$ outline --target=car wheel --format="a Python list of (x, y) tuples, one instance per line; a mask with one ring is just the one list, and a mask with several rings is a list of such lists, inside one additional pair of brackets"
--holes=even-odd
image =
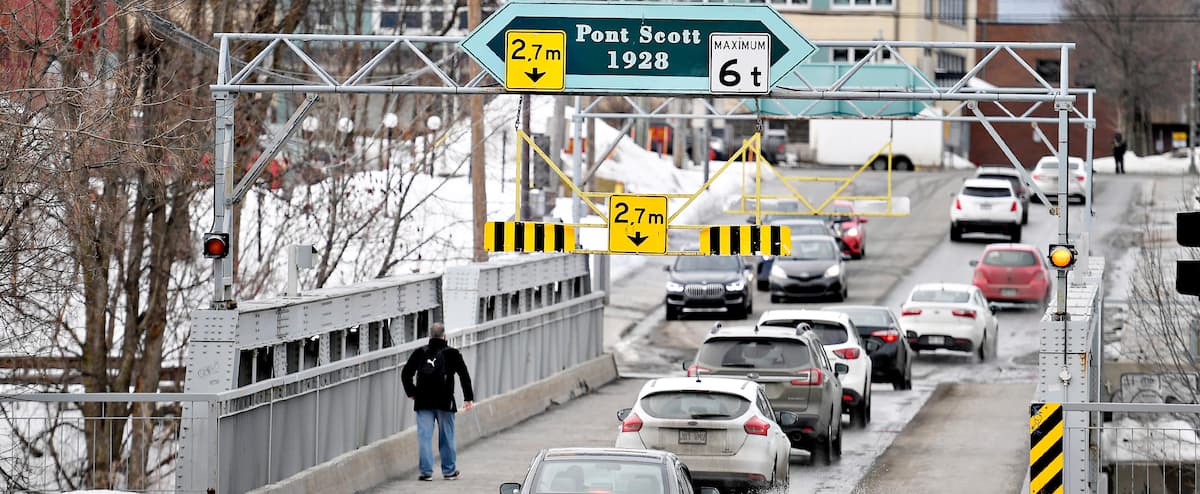
[(980, 363), (986, 362), (988, 361), (987, 348), (989, 344), (988, 340), (985, 335), (984, 339), (980, 344), (977, 351), (977, 355)]
[(840, 420), (838, 422), (837, 433), (835, 437), (833, 448), (833, 461), (836, 461), (841, 458), (843, 452), (842, 448), (843, 442), (843, 432)]
[(868, 399), (864, 398), (864, 400), (855, 407), (851, 412), (851, 427), (854, 428), (861, 429), (865, 428), (870, 419), (870, 411)]
[(950, 238), (952, 242), (958, 242), (962, 241), (962, 237), (963, 233), (962, 229), (952, 224), (950, 230)]
[(1012, 243), (1020, 243), (1022, 236), (1022, 229), (1019, 223), (1012, 228), (1010, 236)]
[(783, 302), (783, 301), (782, 297), (774, 295), (772, 295), (770, 299), (771, 303), (779, 303)]
[(874, 170), (887, 170), (888, 163), (886, 158), (882, 157), (877, 157), (872, 163), (871, 168)]
[(756, 283), (756, 287), (758, 291), (768, 291), (770, 288), (770, 284), (769, 280), (758, 279)]
[(860, 251), (858, 255), (857, 254), (857, 259), (861, 259), (865, 258), (866, 254), (865, 240), (863, 242), (860, 246)]
[[(832, 424), (829, 424), (826, 434), (818, 438), (818, 443), (815, 450), (812, 453), (812, 460), (815, 465), (831, 465), (834, 455), (834, 442)], [(830, 421), (836, 420), (836, 417), (831, 417)]]
[(751, 302), (745, 307), (744, 311), (744, 315), (743, 319), (747, 318), (754, 312), (753, 307), (753, 303), (751, 299)]
[(903, 390), (912, 390), (912, 381), (911, 370), (904, 378), (903, 381)]
[(1021, 225), (1025, 225), (1028, 224), (1028, 207), (1026, 207), (1026, 208), (1022, 213)]
[(840, 302), (845, 302), (848, 298), (848, 286), (843, 286), (843, 290), (835, 297), (835, 301)]
[(893, 170), (910, 171), (914, 171), (913, 163), (906, 158), (901, 157), (897, 159), (893, 159)]

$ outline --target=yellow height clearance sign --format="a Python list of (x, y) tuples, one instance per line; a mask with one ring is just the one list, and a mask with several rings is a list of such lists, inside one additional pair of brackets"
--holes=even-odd
[(520, 222), (486, 222), (484, 234), (484, 245), (487, 252), (574, 252), (576, 241), (575, 229), (573, 226), (554, 223)]
[(543, 91), (563, 91), (565, 84), (566, 31), (540, 30), (508, 30), (505, 34), (506, 45), (505, 54), (505, 87), (510, 90)]
[(700, 231), (700, 252), (715, 255), (756, 255), (787, 256), (791, 254), (791, 247), (790, 228), (785, 226), (745, 225), (708, 226)]
[(625, 195), (617, 194), (609, 197), (609, 251), (620, 253), (653, 254), (665, 254), (667, 246), (667, 222), (668, 198), (664, 195)]

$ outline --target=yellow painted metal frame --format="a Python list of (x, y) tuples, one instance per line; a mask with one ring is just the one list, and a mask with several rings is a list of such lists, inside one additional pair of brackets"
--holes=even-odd
[[(685, 230), (701, 230), (713, 225), (676, 225), (672, 223), (731, 166), (736, 162), (742, 161), (742, 181), (741, 210), (725, 211), (729, 214), (754, 214), (757, 225), (761, 223), (764, 214), (793, 216), (837, 215), (824, 212), (824, 208), (836, 200), (872, 200), (887, 201), (887, 211), (882, 213), (856, 212), (857, 216), (895, 217), (908, 215), (892, 212), (892, 141), (888, 142), (849, 177), (785, 177), (761, 155), (762, 133), (756, 133), (743, 141), (742, 145), (695, 193), (657, 194), (673, 199), (687, 199), (682, 206), (672, 212), (667, 220), (668, 229)], [(521, 211), (521, 187), (525, 186), (522, 175), (522, 145), (527, 145), (540, 160), (597, 216), (605, 223), (562, 223), (577, 228), (609, 228), (609, 218), (592, 199), (597, 198), (606, 199), (615, 194), (607, 192), (584, 192), (534, 141), (530, 135), (518, 129), (517, 133), (516, 158), (517, 163), (515, 197), (516, 210)], [(841, 196), (842, 192), (885, 151), (887, 152), (887, 196)], [(816, 207), (793, 186), (791, 182), (832, 182), (841, 184), (833, 193)], [(806, 207), (807, 211), (771, 211), (762, 209), (762, 199), (794, 199)], [(782, 182), (791, 194), (771, 195), (761, 193), (764, 168)], [(749, 162), (744, 161), (749, 152), (754, 158), (754, 187), (752, 193), (747, 190), (746, 175)], [(668, 251), (660, 255), (678, 256), (709, 255), (706, 251)], [(575, 249), (575, 254), (615, 254), (605, 250)], [(754, 199), (754, 211), (745, 210), (747, 199)], [(527, 187), (533, 187), (531, 176)]]

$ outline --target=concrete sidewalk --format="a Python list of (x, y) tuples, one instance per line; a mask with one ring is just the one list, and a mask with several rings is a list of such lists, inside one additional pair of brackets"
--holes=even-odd
[(615, 413), (621, 408), (631, 406), (645, 381), (620, 379), (589, 394), (476, 443), (457, 454), (457, 463), (462, 475), (458, 481), (441, 480), (439, 468), (435, 467), (435, 482), (417, 482), (416, 464), (410, 478), (394, 480), (367, 492), (374, 494), (394, 494), (419, 492), (425, 494), (492, 493), (504, 482), (523, 482), (530, 461), (541, 447), (610, 447), (614, 444), (619, 423)]
[(863, 494), (909, 492), (969, 492), (977, 494), (998, 493), (1021, 493), (1028, 465), (1028, 406), (1035, 390), (1035, 384), (943, 384), (938, 387), (920, 411), (879, 459), (853, 492)]

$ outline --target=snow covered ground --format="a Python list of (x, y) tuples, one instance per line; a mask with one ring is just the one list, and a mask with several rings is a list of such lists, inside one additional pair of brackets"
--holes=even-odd
[[(1131, 152), (1126, 153), (1124, 164), (1125, 172), (1131, 174), (1178, 175), (1187, 174), (1190, 162), (1184, 149), (1177, 152), (1172, 152), (1156, 155), (1140, 157)], [(1115, 159), (1111, 156), (1093, 159), (1093, 169), (1095, 173), (1103, 173), (1108, 174), (1115, 173)]]

